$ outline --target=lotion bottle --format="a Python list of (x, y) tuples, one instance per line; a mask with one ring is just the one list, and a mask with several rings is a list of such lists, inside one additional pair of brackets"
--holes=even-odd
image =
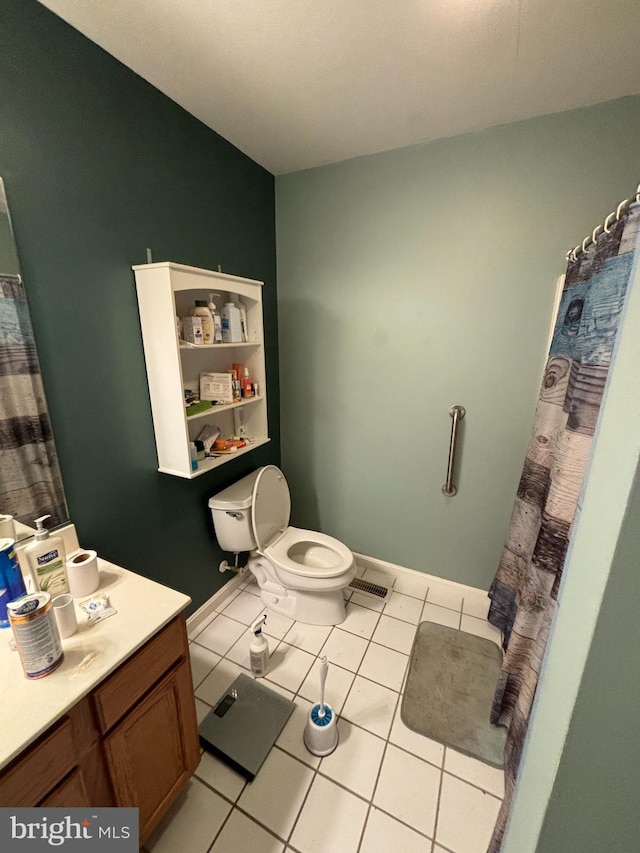
[(242, 337), (242, 342), (248, 342), (248, 336), (247, 313), (245, 304), (240, 300), (239, 295), (235, 293), (231, 293), (230, 298), (233, 303), (238, 309), (240, 313), (240, 317)]
[(196, 300), (195, 305), (194, 316), (200, 316), (202, 324), (203, 344), (210, 345), (214, 343), (214, 320), (210, 309), (206, 300)]
[(35, 541), (25, 548), (33, 579), (35, 589), (47, 592), (53, 597), (62, 594), (69, 593), (69, 588), (66, 570), (66, 556), (62, 538), (58, 536), (51, 536), (49, 531), (44, 527), (44, 521), (51, 516), (45, 515), (35, 520), (36, 528)]
[(222, 332), (222, 324), (221, 317), (213, 297), (219, 295), (214, 293), (209, 293), (208, 300), (208, 306), (214, 322), (214, 343), (223, 343)]
[(231, 302), (227, 302), (222, 310), (222, 332), (223, 342), (228, 343), (238, 343), (242, 342), (242, 329), (239, 309)]
[(250, 630), (253, 632), (254, 636), (250, 644), (250, 667), (254, 676), (259, 677), (266, 675), (269, 659), (269, 648), (267, 640), (262, 634), (262, 629), (266, 621), (267, 615), (263, 614), (254, 621)]

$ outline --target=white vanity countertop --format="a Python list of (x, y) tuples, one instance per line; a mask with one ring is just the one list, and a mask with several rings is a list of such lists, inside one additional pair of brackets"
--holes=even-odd
[(60, 667), (48, 676), (34, 680), (27, 679), (24, 675), (18, 652), (10, 650), (11, 629), (0, 629), (0, 769), (6, 765), (139, 648), (191, 602), (188, 596), (100, 559), (100, 588), (93, 596), (105, 593), (118, 613), (91, 625), (87, 624), (86, 617), (75, 603), (79, 630), (71, 637), (62, 640), (65, 658)]

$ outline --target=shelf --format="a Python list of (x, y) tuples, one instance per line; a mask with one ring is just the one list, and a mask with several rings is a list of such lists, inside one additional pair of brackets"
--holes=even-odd
[(237, 453), (227, 454), (217, 457), (208, 457), (198, 463), (199, 466), (197, 471), (193, 471), (188, 474), (182, 472), (160, 467), (158, 469), (159, 472), (181, 477), (187, 479), (193, 479), (214, 469), (221, 465), (239, 457), (269, 442), (270, 438), (256, 439), (251, 445), (238, 449)]
[(212, 414), (237, 408), (266, 399), (262, 396), (257, 396), (243, 399), (235, 403), (229, 404), (222, 404), (214, 405), (210, 408), (187, 417), (187, 423)]
[(194, 345), (187, 343), (180, 343), (178, 348), (182, 351), (194, 351), (215, 350), (219, 350), (227, 348), (252, 347), (256, 347), (261, 346), (261, 342), (255, 341), (248, 341), (246, 342), (224, 343), (210, 344)]
[[(266, 400), (267, 396), (264, 344), (264, 327), (261, 282), (167, 262), (135, 267), (136, 288), (158, 460), (157, 470), (186, 479), (193, 479), (267, 442), (269, 438)], [(227, 294), (236, 293), (243, 302), (247, 315), (247, 341), (191, 345), (176, 336), (176, 317), (188, 316), (192, 312), (195, 301), (206, 297), (208, 293), (221, 291), (223, 302)], [(231, 403), (219, 404), (190, 415), (185, 411), (185, 389), (199, 389), (201, 373), (226, 373), (235, 362), (241, 363), (260, 390), (260, 396), (244, 398)], [(254, 439), (254, 443), (232, 454), (203, 460), (196, 472), (191, 471), (189, 446), (205, 423), (217, 425), (223, 435), (234, 435), (238, 421)], [(188, 354), (189, 350), (198, 351), (200, 356)]]

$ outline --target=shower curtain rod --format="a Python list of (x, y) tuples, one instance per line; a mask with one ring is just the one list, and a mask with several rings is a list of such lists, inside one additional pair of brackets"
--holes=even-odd
[[(625, 208), (629, 206), (630, 202), (629, 198), (622, 201), (618, 206), (616, 210), (609, 214), (606, 218), (603, 225), (597, 225), (593, 232), (589, 235), (579, 244), (566, 253), (566, 257), (568, 261), (577, 261), (577, 256), (579, 252), (586, 252), (588, 245), (596, 245), (599, 232), (610, 233), (610, 228), (614, 220), (619, 221)], [(634, 203), (640, 203), (640, 183), (635, 193)]]

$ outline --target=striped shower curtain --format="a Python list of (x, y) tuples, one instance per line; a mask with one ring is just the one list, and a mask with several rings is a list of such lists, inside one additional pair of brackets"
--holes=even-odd
[(588, 249), (569, 262), (533, 426), (504, 549), (490, 592), (489, 621), (504, 633), (504, 658), (492, 710), (492, 723), (508, 726), (505, 754), (505, 796), (488, 852), (495, 853), (500, 849), (547, 640), (558, 601), (558, 594), (565, 558), (591, 456), (592, 445), (632, 269), (640, 220), (640, 205), (635, 205)]
[(0, 275), (0, 513), (9, 515), (33, 528), (34, 517), (50, 513), (49, 528), (68, 519), (60, 472), (47, 408), (24, 286), (18, 275)]

